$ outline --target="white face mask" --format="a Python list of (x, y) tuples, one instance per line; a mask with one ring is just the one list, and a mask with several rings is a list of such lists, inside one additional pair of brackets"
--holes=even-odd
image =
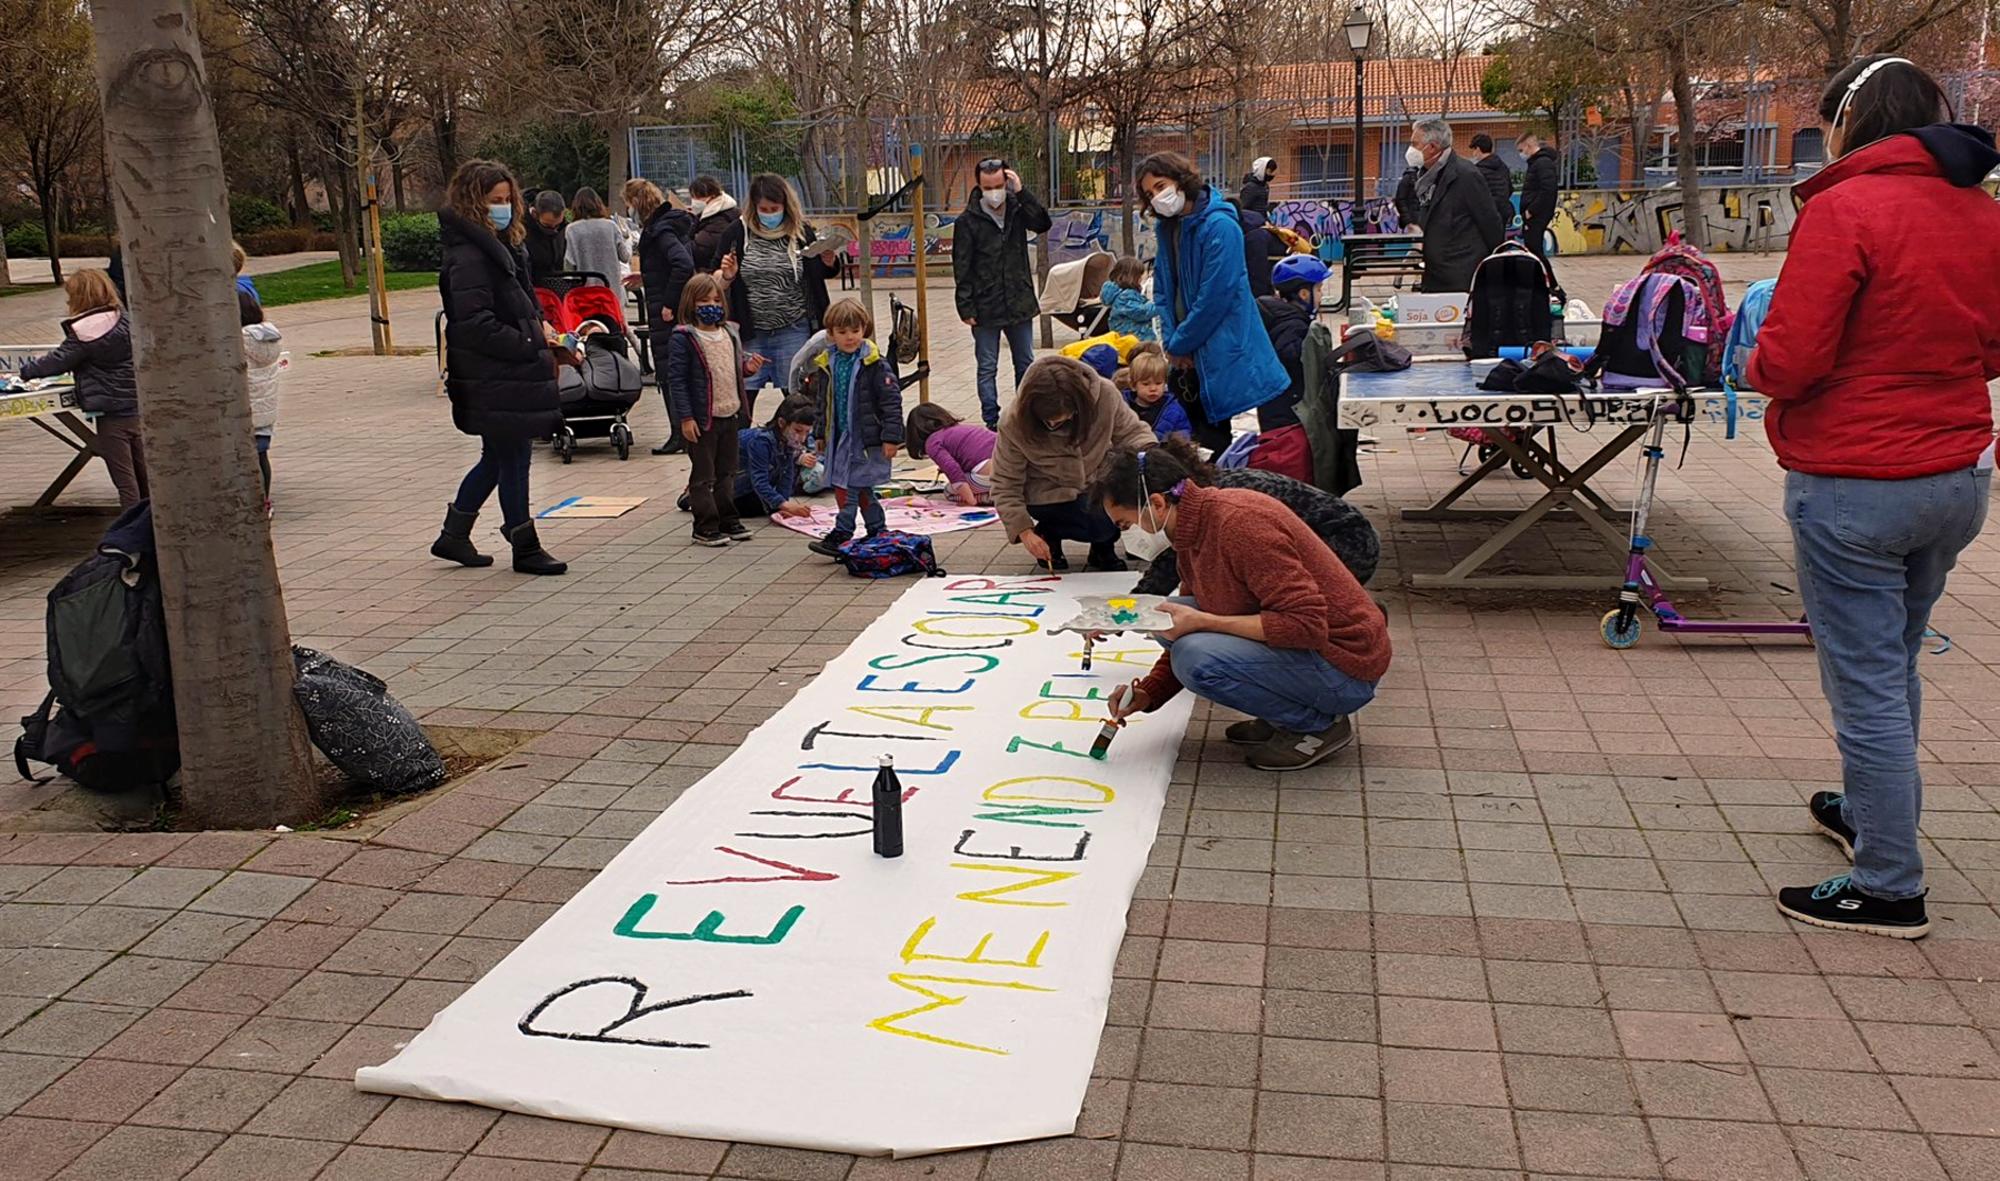
[(1141, 521), (1125, 531), (1121, 539), (1127, 554), (1132, 557), (1150, 563), (1157, 560), (1159, 556), (1173, 548), (1169, 534), (1154, 521), (1155, 528), (1146, 527), (1152, 515), (1149, 498), (1141, 508)]
[(1414, 168), (1422, 168), (1425, 163), (1425, 155), (1419, 147), (1412, 145), (1406, 149), (1405, 158), (1407, 165)]
[(989, 209), (998, 210), (1004, 205), (1007, 197), (1007, 191), (1004, 186), (999, 189), (981, 189), (981, 200)]
[(1155, 212), (1161, 216), (1170, 218), (1179, 216), (1184, 210), (1186, 203), (1186, 195), (1177, 187), (1169, 187), (1153, 196), (1151, 204)]

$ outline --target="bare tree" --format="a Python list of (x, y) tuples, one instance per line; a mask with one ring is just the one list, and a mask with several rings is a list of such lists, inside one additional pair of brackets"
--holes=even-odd
[(1941, 52), (1970, 43), (1980, 32), (1982, 0), (1766, 0), (1793, 31), (1810, 31), (1809, 49), (1818, 59), (1814, 64), (1829, 78), (1856, 57), (1873, 53), (1907, 54), (1923, 49)]
[(1481, 78), (1469, 75), (1477, 68), (1469, 61), (1492, 36), (1496, 25), (1491, 8), (1480, 0), (1428, 0), (1391, 9), (1384, 7), (1382, 27), (1395, 51), (1393, 71), (1403, 62), (1437, 62), (1440, 93), (1411, 95), (1423, 108), (1410, 111), (1413, 116), (1432, 115), (1428, 100), (1435, 99), (1437, 117), (1449, 118), (1451, 98), (1462, 91), (1477, 91)]
[(99, 140), (98, 101), (91, 61), (91, 30), (87, 13), (77, 0), (6, 0), (0, 7), (0, 23), (7, 30), (0, 44), (0, 121), (8, 129), (7, 142), (39, 203), (53, 279), (62, 281), (59, 211), (64, 189), (75, 170), (95, 157)]
[(204, 826), (261, 827), (311, 819), (319, 808), (305, 727), (291, 689), (294, 677), (284, 607), (257, 472), (232, 270), (222, 159), (205, 83), (203, 58), (189, 0), (93, 0), (107, 157), (117, 162), (112, 181), (131, 297), (135, 372), (142, 414), (180, 737), (182, 796), (189, 817)]
[(659, 104), (702, 54), (722, 55), (745, 18), (744, 10), (731, 4), (681, 4), (658, 0), (491, 0), (488, 20), (506, 68), (494, 76), (518, 89), (517, 99), (559, 118), (587, 120), (606, 134), (610, 152), (609, 198), (614, 207), (623, 209), (622, 187), (631, 174), (629, 133), (635, 119), (649, 104)]
[(1111, 47), (1094, 70), (1083, 99), (1109, 130), (1120, 196), (1120, 240), (1123, 253), (1135, 254), (1135, 187), (1131, 180), (1136, 166), (1138, 140), (1145, 127), (1169, 116), (1175, 94), (1200, 65), (1203, 50), (1210, 44), (1206, 36), (1221, 16), (1204, 0), (1110, 0), (1097, 16)]

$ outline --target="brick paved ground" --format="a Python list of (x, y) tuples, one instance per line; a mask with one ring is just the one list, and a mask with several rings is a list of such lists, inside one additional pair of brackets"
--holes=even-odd
[[(1399, 656), (1354, 750), (1324, 770), (1282, 779), (1245, 769), (1205, 710), (1197, 712), (1132, 916), (1090, 1098), (1075, 1138), (899, 1163), (642, 1135), (355, 1092), (352, 1070), (381, 1060), (544, 918), (899, 592), (833, 575), (787, 533), (725, 551), (691, 550), (672, 504), (683, 462), (586, 450), (571, 467), (536, 459), (537, 502), (585, 492), (653, 497), (618, 521), (548, 523), (545, 536), (575, 572), (557, 581), (444, 569), (422, 553), (471, 444), (450, 432), (425, 359), (310, 359), (304, 351), (358, 342), (365, 329), (351, 303), (285, 315), (299, 359), (275, 450), (279, 545), (295, 632), (379, 673), (431, 720), (539, 731), (523, 753), (360, 840), (247, 834), (21, 835), (0, 839), (0, 1169), (7, 1178), (637, 1179), (642, 1178), (1247, 1181), (1461, 1181), (1538, 1177), (1983, 1181), (2000, 1173), (2000, 743), (1994, 736), (1998, 551), (1984, 540), (1969, 553), (1938, 616), (1953, 651), (1927, 658), (1927, 852), (1938, 933), (1920, 945), (1795, 929), (1771, 909), (1774, 886), (1816, 880), (1840, 864), (1831, 845), (1806, 833), (1800, 801), (1837, 775), (1810, 652), (1793, 644), (1647, 642), (1619, 655), (1593, 636), (1603, 596), (1483, 598), (1406, 591), (1400, 577), (1476, 545), (1480, 533), (1392, 523), (1389, 511), (1449, 484), (1458, 447), (1438, 438), (1384, 438), (1357, 499), (1386, 532), (1379, 584)], [(1732, 443), (1701, 427), (1684, 467), (1663, 478), (1662, 549), (1724, 585), (1707, 607), (1744, 614), (1796, 609), (1771, 457), (1757, 433)], [(40, 696), (41, 595), (103, 519), (53, 522), (0, 519), (0, 706), (17, 714)], [(0, 503), (30, 500), (59, 457), (22, 425), (0, 430)], [(1605, 570), (1609, 556), (1577, 526), (1551, 525), (1521, 545), (1519, 565)], [(954, 570), (1024, 568), (982, 531), (943, 539)], [(940, 394), (969, 406), (967, 345), (938, 319)], [(402, 339), (429, 336), (425, 295), (397, 300)], [(1586, 299), (1632, 264), (1569, 264)], [(68, 500), (106, 503), (109, 484), (93, 471)], [(17, 822), (34, 793), (7, 786), (0, 807)], [(636, 423), (648, 443), (663, 425), (650, 400)], [(1777, 260), (1739, 259), (1738, 279)]]

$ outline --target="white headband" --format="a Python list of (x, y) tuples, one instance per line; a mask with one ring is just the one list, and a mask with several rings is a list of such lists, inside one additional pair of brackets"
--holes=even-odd
[(1832, 123), (1835, 127), (1839, 127), (1845, 112), (1850, 103), (1862, 87), (1872, 76), (1884, 67), (1895, 64), (1911, 65), (1915, 68), (1914, 63), (1905, 58), (1890, 57), (1869, 64), (1849, 83), (1837, 108)]

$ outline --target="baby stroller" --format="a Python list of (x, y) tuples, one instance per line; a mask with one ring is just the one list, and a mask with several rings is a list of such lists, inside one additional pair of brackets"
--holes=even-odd
[(574, 273), (549, 276), (551, 286), (535, 289), (547, 321), (565, 333), (576, 333), (582, 356), (581, 367), (563, 367), (558, 376), (563, 422), (550, 441), (564, 463), (572, 463), (578, 438), (610, 438), (621, 461), (628, 459), (635, 439), (625, 417), (642, 393), (641, 375), (634, 356), (635, 344), (625, 320), (618, 292), (603, 275)]
[(1039, 300), (1040, 311), (1078, 331), (1082, 339), (1102, 333), (1110, 310), (1101, 302), (1099, 295), (1115, 261), (1114, 255), (1099, 251), (1082, 258), (1052, 266), (1046, 278)]

